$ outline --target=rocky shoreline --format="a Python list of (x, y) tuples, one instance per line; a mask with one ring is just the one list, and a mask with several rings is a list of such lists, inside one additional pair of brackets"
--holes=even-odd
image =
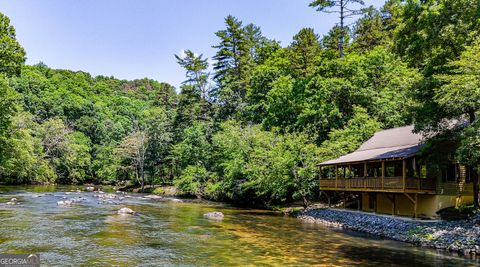
[(309, 209), (297, 215), (298, 218), (308, 222), (316, 223), (332, 227), (346, 229), (365, 233), (377, 236), (437, 249), (442, 249), (466, 255), (480, 256), (480, 216), (478, 215), (470, 220), (458, 221), (424, 221), (408, 220), (403, 218), (371, 214), (360, 212), (321, 208), (323, 209)]

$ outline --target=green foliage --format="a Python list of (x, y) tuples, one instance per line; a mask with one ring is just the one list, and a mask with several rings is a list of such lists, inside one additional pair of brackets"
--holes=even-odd
[(329, 134), (329, 139), (322, 143), (320, 147), (320, 158), (322, 161), (338, 157), (351, 152), (358, 148), (363, 142), (373, 136), (374, 133), (381, 129), (382, 125), (376, 119), (369, 116), (364, 108), (358, 107), (354, 107), (354, 115), (342, 129), (338, 129), (332, 130)]
[(31, 116), (27, 113), (17, 113), (12, 119), (12, 125), (9, 130), (7, 137), (2, 140), (4, 143), (2, 155), (3, 160), (0, 166), (0, 182), (7, 183), (46, 183), (55, 181), (56, 175), (54, 171), (49, 164), (49, 162), (43, 158), (43, 148), (41, 144), (41, 140), (34, 135), (38, 125), (32, 121)]
[(10, 76), (19, 75), (21, 71), (22, 66), (25, 61), (25, 51), (21, 46), (16, 39), (15, 29), (10, 23), (10, 19), (2, 13), (0, 11), (0, 74), (4, 74)]
[(464, 52), (460, 55), (459, 59), (450, 62), (445, 66), (452, 70), (436, 77), (444, 84), (442, 86), (435, 90), (435, 99), (438, 104), (453, 116), (459, 116), (467, 113), (470, 117), (470, 122), (475, 122), (475, 115), (480, 109), (480, 40), (475, 42), (472, 46), (468, 46)]
[(10, 121), (12, 116), (15, 112), (17, 108), (16, 99), (17, 101), (18, 96), (14, 90), (10, 86), (7, 79), (4, 75), (0, 74), (0, 136), (3, 136), (10, 125)]
[(315, 67), (318, 63), (320, 59), (320, 42), (318, 41), (319, 37), (315, 34), (312, 28), (304, 28), (293, 37), (293, 41), (289, 48), (290, 50), (289, 61), (290, 59), (290, 68), (292, 72), (294, 77), (307, 77), (313, 72)]

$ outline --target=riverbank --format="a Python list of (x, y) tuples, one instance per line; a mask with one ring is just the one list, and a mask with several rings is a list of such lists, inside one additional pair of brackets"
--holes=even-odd
[(317, 223), (332, 227), (346, 229), (365, 233), (377, 236), (437, 249), (442, 249), (467, 255), (480, 255), (480, 216), (478, 215), (471, 220), (455, 221), (428, 221), (414, 220), (398, 217), (377, 215), (354, 211), (330, 209), (310, 209), (300, 213), (296, 216), (300, 219), (308, 222)]

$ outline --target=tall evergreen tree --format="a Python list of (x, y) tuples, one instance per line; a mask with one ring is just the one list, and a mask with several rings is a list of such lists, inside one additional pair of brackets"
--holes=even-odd
[(257, 48), (264, 40), (258, 27), (252, 24), (244, 26), (242, 22), (233, 16), (229, 15), (225, 20), (226, 28), (215, 33), (220, 40), (219, 44), (213, 47), (219, 50), (213, 58), (216, 62), (214, 64), (215, 75), (213, 77), (217, 84), (216, 95), (218, 101), (221, 105), (220, 118), (228, 118), (238, 116), (242, 111), (245, 106), (245, 98), (247, 89), (250, 79), (251, 71), (255, 64), (256, 52)]
[(338, 13), (340, 21), (339, 26), (340, 31), (339, 44), (339, 51), (340, 57), (344, 57), (344, 51), (345, 37), (347, 33), (346, 28), (346, 19), (362, 14), (364, 12), (360, 9), (356, 9), (351, 4), (358, 4), (362, 6), (364, 5), (364, 0), (314, 0), (308, 5), (311, 7), (316, 8), (317, 11), (327, 13)]
[(313, 28), (303, 28), (293, 37), (293, 41), (289, 48), (291, 52), (290, 54), (291, 68), (293, 73), (295, 77), (306, 77), (313, 72), (315, 65), (318, 63), (320, 54), (320, 44), (318, 35), (315, 34)]

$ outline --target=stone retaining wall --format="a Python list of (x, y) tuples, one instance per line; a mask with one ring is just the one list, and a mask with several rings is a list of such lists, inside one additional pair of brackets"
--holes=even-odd
[(465, 221), (456, 221), (452, 222), (442, 221), (434, 221), (428, 222), (424, 221), (406, 220), (398, 217), (382, 216), (360, 212), (326, 209), (309, 209), (299, 214), (297, 217), (305, 221), (322, 224), (331, 227), (335, 227), (357, 231), (405, 242), (417, 244), (422, 246), (458, 252), (467, 255), (472, 254), (480, 255), (480, 216), (477, 215), (474, 219)]

